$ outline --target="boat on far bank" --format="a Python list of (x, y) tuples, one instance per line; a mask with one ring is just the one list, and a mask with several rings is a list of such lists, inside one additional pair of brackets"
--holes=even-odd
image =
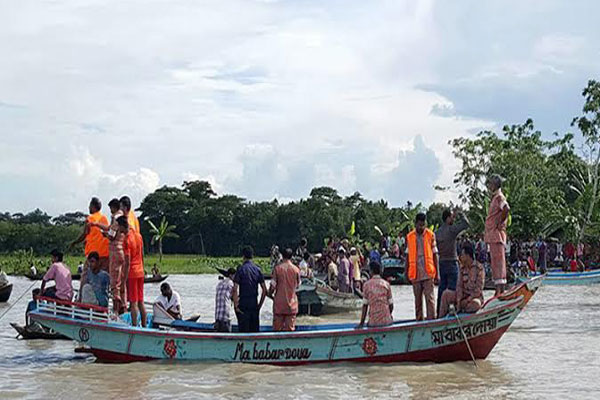
[[(537, 273), (532, 276), (540, 276), (544, 277), (543, 283), (546, 285), (591, 285), (600, 283), (600, 270), (591, 270), (593, 271), (575, 272), (549, 272), (544, 275)], [(518, 277), (518, 281), (522, 282), (529, 278)]]

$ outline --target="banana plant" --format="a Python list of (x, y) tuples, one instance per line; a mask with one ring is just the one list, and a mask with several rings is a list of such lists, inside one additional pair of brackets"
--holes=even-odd
[(148, 222), (151, 228), (150, 231), (153, 235), (151, 241), (151, 245), (158, 244), (159, 256), (159, 263), (163, 264), (162, 263), (163, 249), (162, 245), (165, 238), (179, 238), (179, 235), (173, 231), (176, 229), (176, 225), (169, 225), (164, 215), (160, 223), (157, 227), (152, 221), (148, 220)]

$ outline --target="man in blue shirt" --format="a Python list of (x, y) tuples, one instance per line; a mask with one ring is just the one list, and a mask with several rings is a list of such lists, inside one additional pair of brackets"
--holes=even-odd
[(99, 261), (99, 254), (96, 252), (92, 252), (88, 255), (86, 271), (81, 282), (81, 301), (88, 304), (94, 304), (103, 307), (108, 307), (108, 293), (110, 285), (110, 277), (106, 271), (102, 270)]
[[(261, 270), (252, 262), (253, 256), (253, 251), (252, 247), (248, 246), (242, 250), (243, 260), (243, 264), (238, 268), (233, 280), (232, 296), (238, 323), (238, 328), (239, 332), (259, 332), (259, 320), (260, 310), (265, 300), (267, 290)], [(259, 284), (261, 287), (261, 294), (260, 301), (257, 302), (258, 290)]]

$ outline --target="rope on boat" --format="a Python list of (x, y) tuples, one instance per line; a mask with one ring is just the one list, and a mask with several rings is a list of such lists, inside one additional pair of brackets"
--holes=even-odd
[(473, 363), (476, 369), (477, 368), (477, 364), (469, 342), (467, 336), (466, 336), (460, 319), (457, 314), (455, 306), (452, 303), (449, 308), (450, 312), (454, 315), (459, 325), (460, 330), (469, 352), (473, 362)]
[(18, 303), (25, 294), (29, 292), (32, 287), (38, 282), (34, 281), (19, 297), (16, 301), (7, 308), (0, 316), (0, 320)]

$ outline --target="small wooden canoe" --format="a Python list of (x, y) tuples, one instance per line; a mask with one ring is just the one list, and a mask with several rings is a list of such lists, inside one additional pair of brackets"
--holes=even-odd
[(42, 326), (38, 324), (35, 326), (30, 325), (24, 326), (14, 323), (9, 324), (18, 332), (18, 336), (24, 340), (42, 339), (47, 340), (70, 340), (69, 338)]
[(342, 293), (334, 290), (321, 280), (303, 278), (302, 283), (296, 292), (298, 297), (299, 307), (298, 315), (310, 315), (317, 316), (327, 314), (360, 310), (363, 302), (362, 298), (352, 293)]
[(0, 302), (7, 302), (9, 299), (12, 292), (13, 286), (13, 285), (9, 283), (1, 288), (0, 289)]

